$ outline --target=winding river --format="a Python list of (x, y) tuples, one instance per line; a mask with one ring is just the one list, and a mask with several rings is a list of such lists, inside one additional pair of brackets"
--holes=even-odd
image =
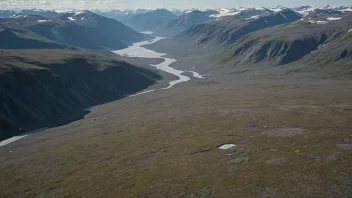
[[(161, 89), (160, 90), (170, 89), (171, 88), (177, 84), (191, 80), (190, 79), (190, 77), (183, 75), (183, 73), (188, 72), (192, 73), (193, 77), (198, 78), (204, 78), (203, 76), (198, 73), (194, 71), (184, 71), (175, 69), (170, 66), (172, 64), (176, 62), (177, 62), (177, 60), (164, 57), (168, 54), (164, 53), (159, 53), (149, 49), (142, 47), (145, 45), (154, 43), (163, 39), (165, 39), (162, 37), (155, 37), (154, 39), (146, 41), (135, 43), (131, 46), (125, 49), (114, 51), (112, 52), (121, 56), (131, 57), (148, 58), (159, 58), (164, 59), (164, 62), (155, 65), (151, 65), (162, 71), (172, 74), (178, 77), (180, 79), (169, 82), (169, 86)], [(139, 95), (152, 92), (157, 90), (159, 89), (153, 89), (155, 90), (150, 90), (138, 93), (130, 96), (130, 97)], [(149, 34), (152, 32), (143, 32)]]

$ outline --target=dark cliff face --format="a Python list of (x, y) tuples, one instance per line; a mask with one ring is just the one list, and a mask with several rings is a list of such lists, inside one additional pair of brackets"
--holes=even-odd
[[(82, 117), (84, 113), (83, 109), (106, 102), (115, 100), (137, 92), (152, 85), (162, 77), (151, 71), (136, 67), (124, 62), (115, 60), (109, 57), (77, 52), (57, 50), (49, 51), (42, 51), (6, 51), (0, 52), (0, 57), (2, 62), (0, 73), (0, 89), (1, 93), (0, 98), (0, 140), (38, 128), (49, 127), (69, 122)], [(59, 57), (54, 60), (49, 57)], [(42, 55), (35, 55), (37, 52)]]

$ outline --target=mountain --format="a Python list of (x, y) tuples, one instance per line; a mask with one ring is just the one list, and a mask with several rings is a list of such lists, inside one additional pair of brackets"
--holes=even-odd
[[(48, 48), (46, 45), (30, 45), (22, 42), (22, 40), (30, 40), (31, 42), (42, 43), (48, 43), (58, 45), (65, 48), (70, 48), (74, 47), (99, 50), (106, 49), (122, 49), (135, 42), (145, 40), (152, 37), (137, 32), (118, 21), (101, 16), (88, 11), (81, 12), (75, 12), (65, 13), (53, 18), (49, 18), (33, 15), (17, 15), (11, 18), (4, 19), (0, 20), (0, 26), (3, 30), (7, 30), (4, 35), (11, 39), (6, 41), (13, 47), (16, 45), (11, 45), (11, 43), (22, 43), (19, 49), (38, 48)], [(6, 44), (0, 44), (1, 48), (7, 49)], [(12, 32), (10, 36), (9, 32)]]
[(0, 108), (0, 141), (15, 135), (35, 129), (54, 126), (69, 122), (82, 117), (84, 114), (83, 109), (99, 104), (118, 99), (137, 92), (155, 83), (162, 77), (151, 71), (136, 67), (107, 55), (77, 51), (63, 50), (0, 50), (0, 89), (1, 93), (0, 98), (1, 103)]
[(0, 10), (0, 18), (8, 18), (16, 14), (17, 13), (11, 10)]
[(308, 6), (302, 6), (294, 8), (292, 9), (307, 18), (311, 18), (315, 17), (331, 15), (336, 14), (343, 14), (347, 12), (351, 12), (352, 11), (352, 7), (343, 6), (337, 7), (326, 6), (324, 7), (317, 7), (306, 5)]
[(158, 9), (153, 11), (142, 14), (138, 14), (133, 16), (127, 21), (124, 23), (135, 29), (141, 31), (156, 31), (165, 26), (168, 22), (177, 17), (173, 13), (165, 9)]
[(146, 13), (152, 11), (148, 9), (138, 9), (136, 10), (110, 10), (106, 11), (102, 10), (95, 10), (91, 11), (99, 15), (104, 16), (108, 18), (114, 19), (123, 22), (128, 21), (131, 17), (135, 15), (140, 14)]
[(13, 31), (9, 29), (0, 29), (0, 49), (61, 49), (68, 48), (68, 46), (62, 45), (58, 43), (43, 39), (35, 39), (17, 32)]
[(267, 28), (299, 20), (302, 17), (297, 13), (289, 9), (285, 9), (280, 11), (247, 18), (240, 15), (229, 16), (206, 22), (195, 25), (172, 38), (163, 40), (151, 45), (156, 50), (160, 49), (167, 50), (172, 46), (172, 49), (183, 49), (180, 53), (188, 53), (190, 52), (184, 49), (195, 49), (199, 50), (204, 49), (206, 53), (211, 48), (217, 48), (215, 49), (223, 48), (234, 43), (238, 39), (246, 34)]
[(204, 12), (197, 10), (190, 12), (182, 15), (174, 19), (173, 19), (166, 24), (165, 28), (161, 30), (165, 32), (166, 34), (171, 35), (178, 33), (187, 29), (193, 26), (193, 25), (214, 19), (214, 17), (210, 17), (210, 16), (218, 13), (217, 11), (204, 11)]
[[(351, 15), (349, 16), (343, 17), (338, 20), (326, 20), (324, 24), (320, 23), (313, 23), (310, 21), (299, 21), (289, 24), (274, 27), (255, 32), (244, 36), (227, 49), (223, 56), (224, 56), (223, 61), (225, 62), (230, 60), (236, 65), (265, 64), (269, 64), (273, 66), (278, 65), (282, 65), (294, 62), (309, 54), (314, 51), (321, 56), (325, 59), (327, 58), (326, 53), (322, 56), (323, 48), (328, 48), (330, 53), (333, 54), (342, 59), (347, 57), (350, 52), (350, 47), (346, 48), (346, 43), (350, 43), (352, 41), (346, 34), (352, 25)], [(323, 18), (319, 18), (318, 21), (323, 22)], [(336, 56), (333, 60), (339, 60)], [(331, 17), (323, 17), (326, 19), (332, 18)], [(332, 50), (333, 46), (337, 50)]]
[(55, 17), (59, 15), (60, 15), (60, 13), (53, 11), (49, 10), (33, 9), (23, 9), (25, 10), (20, 10), (22, 11), (18, 14), (25, 15), (35, 15), (44, 17), (49, 18)]

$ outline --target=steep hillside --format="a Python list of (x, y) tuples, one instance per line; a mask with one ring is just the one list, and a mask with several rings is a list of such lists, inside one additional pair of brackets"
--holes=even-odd
[(194, 26), (186, 31), (179, 34), (177, 37), (190, 37), (194, 39), (197, 38), (198, 44), (204, 44), (212, 42), (215, 42), (219, 44), (230, 44), (234, 42), (242, 36), (251, 32), (257, 31), (266, 28), (286, 23), (289, 23), (300, 19), (300, 16), (296, 13), (288, 9), (286, 9), (279, 12), (274, 13), (261, 16), (255, 16), (248, 18), (240, 16), (227, 17), (220, 20), (207, 22)]
[(68, 122), (83, 116), (83, 109), (109, 101), (115, 100), (130, 94), (135, 93), (152, 85), (161, 78), (158, 74), (150, 71), (133, 66), (125, 62), (119, 61), (108, 56), (80, 52), (76, 51), (58, 50), (8, 50), (4, 51), (0, 51), (0, 120), (0, 140), (10, 137), (17, 134), (44, 127), (49, 127)]
[(69, 47), (49, 40), (32, 38), (23, 34), (13, 31), (9, 29), (0, 29), (0, 49), (62, 49), (67, 48)]
[[(309, 65), (316, 66), (313, 68), (322, 72), (337, 76), (346, 75), (352, 76), (352, 28), (346, 32), (346, 28), (345, 31), (340, 33), (338, 38), (331, 41), (319, 47), (319, 50), (313, 51), (309, 54), (301, 59), (301, 60), (293, 64), (300, 65)], [(352, 27), (352, 23), (349, 23), (350, 27)], [(301, 68), (301, 70), (306, 70), (306, 68)]]
[[(24, 35), (23, 37), (28, 37), (39, 42), (48, 41), (68, 46), (89, 49), (109, 49), (113, 50), (125, 48), (133, 43), (151, 38), (150, 36), (139, 33), (124, 25), (120, 22), (104, 17), (98, 15), (91, 12), (85, 11), (86, 12), (70, 13), (66, 13), (54, 18), (49, 18), (33, 15), (19, 15), (15, 18), (9, 18), (0, 20), (0, 27)], [(17, 48), (20, 49), (35, 48), (29, 45), (22, 48)], [(11, 39), (7, 42), (13, 42)], [(5, 46), (4, 49), (8, 49)]]
[[(281, 65), (290, 63), (298, 60), (315, 50), (322, 48), (327, 44), (330, 46), (338, 46), (339, 48), (348, 46), (347, 43), (341, 42), (338, 44), (331, 45), (328, 43), (334, 43), (337, 38), (342, 39), (352, 25), (351, 16), (347, 16), (339, 20), (325, 21), (322, 25), (323, 19), (319, 19), (321, 23), (315, 23), (312, 21), (301, 21), (289, 24), (266, 29), (244, 36), (232, 45), (224, 54), (223, 62), (231, 60), (235, 65), (242, 64), (270, 63), (272, 65)], [(338, 51), (332, 50), (329, 46), (330, 54), (334, 54)]]
[[(149, 46), (150, 47), (159, 51), (166, 50), (179, 49), (188, 54), (203, 50), (203, 53), (214, 53), (219, 52), (219, 48), (223, 49), (237, 41), (238, 39), (247, 34), (253, 32), (267, 28), (289, 23), (299, 20), (301, 17), (299, 14), (288, 9), (285, 9), (280, 11), (266, 14), (266, 12), (259, 16), (254, 16), (247, 18), (240, 14), (218, 18), (219, 19), (198, 24), (193, 26), (187, 30), (180, 33), (172, 38), (163, 40)], [(217, 48), (214, 50), (209, 51), (210, 48)]]
[(197, 10), (190, 12), (182, 15), (170, 21), (166, 24), (165, 28), (160, 30), (164, 34), (169, 35), (173, 35), (183, 31), (191, 27), (196, 24), (215, 19), (213, 18), (215, 17), (209, 17), (212, 15), (217, 13), (219, 12), (213, 11), (214, 12), (208, 11), (204, 11), (204, 12)]
[(173, 13), (165, 9), (158, 9), (153, 11), (141, 14), (138, 14), (133, 16), (127, 21), (124, 23), (135, 29), (141, 31), (156, 31), (165, 26), (168, 22), (177, 17)]

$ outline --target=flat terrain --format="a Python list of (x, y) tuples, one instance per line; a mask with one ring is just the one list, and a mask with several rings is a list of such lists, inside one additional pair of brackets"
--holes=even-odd
[[(98, 106), (82, 120), (35, 134), (0, 148), (0, 157), (2, 174), (0, 197), (245, 197), (349, 197), (352, 193), (352, 172), (351, 168), (352, 152), (352, 81), (344, 80), (324, 80), (308, 78), (294, 78), (239, 80), (230, 75), (219, 77), (210, 74), (206, 79), (187, 82), (169, 90), (159, 91)], [(216, 147), (227, 143), (237, 144), (235, 148), (227, 150), (221, 150)]]

